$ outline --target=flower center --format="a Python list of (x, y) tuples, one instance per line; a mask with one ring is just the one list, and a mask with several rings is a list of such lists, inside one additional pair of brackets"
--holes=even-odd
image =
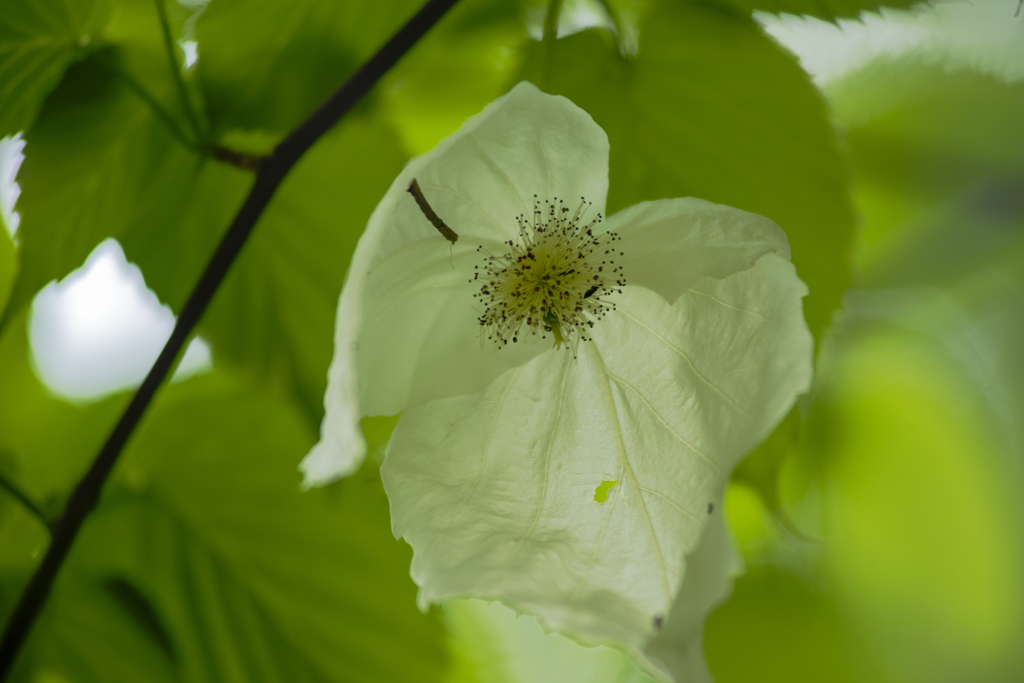
[(494, 256), (481, 247), (477, 249), (485, 255), (484, 264), (476, 267), (473, 281), (482, 281), (481, 290), (474, 296), (486, 307), (479, 319), (483, 335), (501, 347), (525, 334), (552, 334), (556, 350), (564, 343), (575, 351), (580, 341), (587, 341), (586, 331), (616, 306), (603, 298), (625, 285), (620, 266), (615, 266), (612, 243), (620, 239), (615, 233), (594, 234), (594, 228), (601, 220), (601, 215), (584, 224), (583, 217), (591, 205), (583, 199), (573, 215), (561, 200), (545, 201), (543, 210), (535, 196), (532, 224), (522, 215), (518, 216), (519, 238), (507, 242), (508, 252)]

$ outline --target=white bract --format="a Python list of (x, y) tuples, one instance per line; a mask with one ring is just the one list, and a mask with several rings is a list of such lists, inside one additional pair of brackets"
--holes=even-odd
[[(608, 181), (608, 140), (599, 125), (572, 103), (522, 82), (430, 152), (410, 162), (379, 203), (356, 250), (338, 309), (335, 355), (330, 371), (321, 440), (302, 464), (308, 486), (354, 473), (366, 451), (357, 421), (363, 416), (401, 414), (381, 471), (391, 504), (393, 532), (414, 547), (413, 573), (422, 606), (461, 596), (498, 600), (585, 644), (608, 644), (629, 652), (654, 675), (690, 681), (708, 676), (700, 653), (704, 616), (726, 594), (733, 559), (722, 517), (721, 492), (734, 465), (769, 433), (810, 384), (812, 341), (801, 312), (806, 288), (794, 273), (784, 232), (767, 218), (696, 199), (669, 199), (639, 204), (603, 220)], [(433, 226), (407, 189), (414, 178), (436, 214), (459, 236), (453, 245)]]

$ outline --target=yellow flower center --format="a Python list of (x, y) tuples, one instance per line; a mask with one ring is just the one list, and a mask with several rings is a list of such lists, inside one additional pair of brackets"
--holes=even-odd
[(589, 340), (585, 333), (615, 305), (604, 298), (625, 285), (620, 267), (615, 266), (613, 243), (621, 238), (610, 232), (595, 235), (594, 228), (601, 220), (601, 214), (586, 224), (582, 220), (590, 205), (583, 199), (573, 215), (561, 200), (546, 201), (544, 210), (535, 198), (532, 224), (522, 215), (518, 216), (519, 239), (507, 241), (508, 251), (500, 255), (493, 255), (480, 248), (485, 257), (483, 266), (477, 266), (473, 281), (482, 281), (480, 292), (474, 295), (486, 308), (479, 319), (483, 336), (501, 347), (525, 334), (552, 334), (556, 350), (564, 343), (575, 351), (579, 342)]

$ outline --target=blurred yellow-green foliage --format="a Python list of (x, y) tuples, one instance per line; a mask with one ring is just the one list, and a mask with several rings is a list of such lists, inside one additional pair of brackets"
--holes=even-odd
[[(451, 683), (627, 682), (647, 680), (616, 650), (582, 648), (497, 605), (460, 601), (421, 615), (408, 572), (410, 549), (390, 536), (387, 502), (377, 472), (394, 419), (364, 422), (375, 455), (358, 475), (322, 490), (300, 493), (295, 466), (317, 438), (336, 302), (352, 250), (372, 208), (400, 168), (522, 78), (569, 97), (603, 125), (612, 143), (610, 212), (646, 199), (692, 195), (762, 213), (787, 230), (798, 272), (810, 287), (805, 313), (818, 342), (816, 385), (770, 439), (737, 470), (725, 504), (746, 569), (705, 627), (705, 655), (718, 683), (1024, 681), (1024, 52), (1024, 21), (1014, 0), (920, 6), (901, 14), (907, 0), (622, 0), (553, 2), (462, 0), (297, 167), (278, 193), (200, 326), (213, 351), (213, 371), (170, 386), (160, 395), (77, 543), (12, 678), (37, 683), (148, 681), (447, 681)], [(419, 5), (411, 0), (221, 0), (167, 4), (173, 38), (199, 53), (195, 65), (181, 65), (188, 101), (175, 88), (152, 0), (0, 0), (0, 137), (21, 132), (26, 143), (15, 238), (0, 230), (0, 611), (6, 616), (48, 540), (44, 519), (56, 513), (126, 402), (125, 392), (73, 403), (39, 380), (28, 334), (32, 300), (47, 282), (68, 276), (104, 238), (115, 237), (161, 301), (177, 312), (252, 179), (208, 156), (211, 143), (264, 153), (376, 49)], [(816, 37), (798, 58), (773, 36)], [(561, 10), (558, 37), (543, 34), (546, 12)], [(803, 21), (753, 11), (811, 15)]]

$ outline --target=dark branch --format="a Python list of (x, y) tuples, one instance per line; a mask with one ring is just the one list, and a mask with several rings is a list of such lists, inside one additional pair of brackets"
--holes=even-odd
[(238, 254), (270, 199), (289, 171), (307, 150), (357, 103), (392, 66), (435, 24), (457, 0), (430, 0), (393, 37), (295, 130), (261, 163), (252, 188), (187, 301), (165, 346), (86, 474), (73, 491), (63, 511), (54, 524), (50, 546), (22, 594), (7, 623), (0, 646), (0, 679), (6, 679), (21, 647), (44, 604), (60, 569), (85, 519), (98, 503), (103, 486), (123, 449)]
[(433, 210), (427, 201), (415, 179), (413, 179), (407, 191), (414, 197), (419, 207), (426, 217), (441, 234), (444, 237), (453, 244), (457, 241), (458, 235), (448, 226), (444, 222)]

